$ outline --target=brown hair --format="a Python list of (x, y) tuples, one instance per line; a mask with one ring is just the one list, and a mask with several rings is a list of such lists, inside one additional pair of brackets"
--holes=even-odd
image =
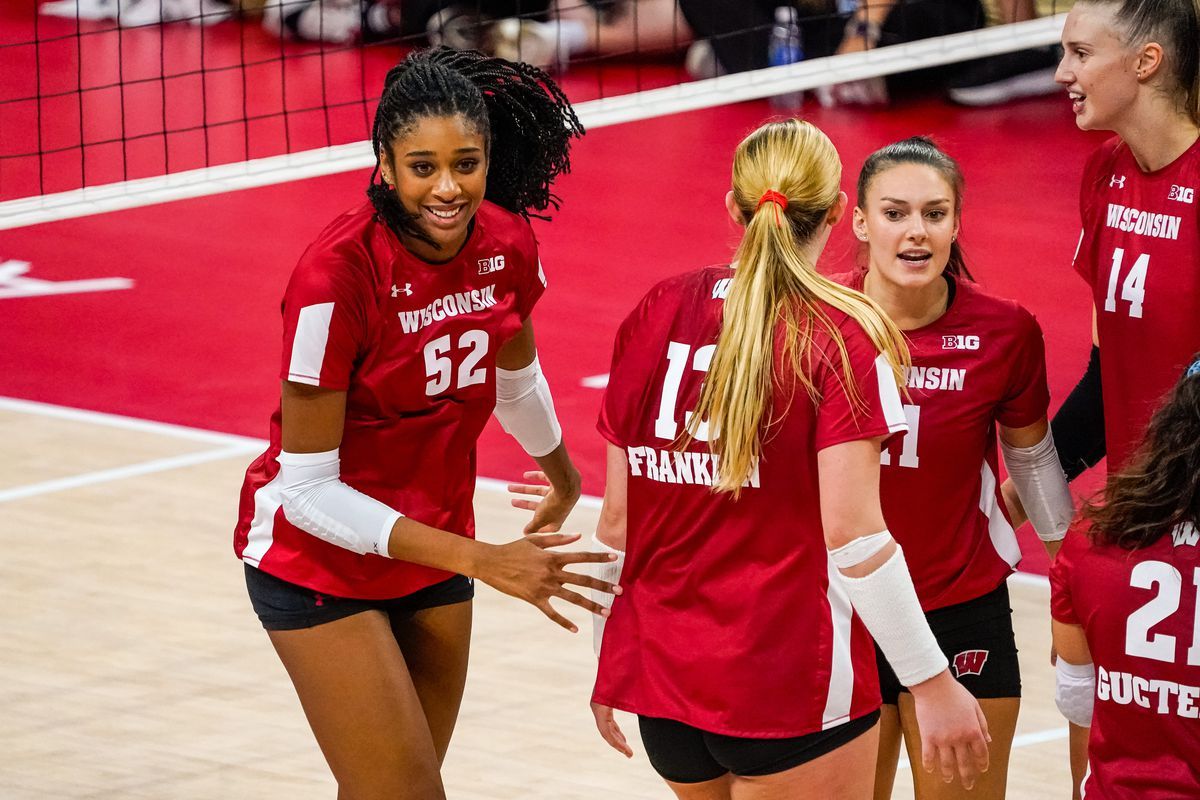
[(1100, 502), (1086, 501), (1081, 511), (1083, 517), (1092, 523), (1091, 535), (1096, 542), (1132, 550), (1149, 546), (1182, 523), (1200, 524), (1200, 358), (1196, 360), (1152, 418), (1140, 448), (1124, 470), (1109, 476)]

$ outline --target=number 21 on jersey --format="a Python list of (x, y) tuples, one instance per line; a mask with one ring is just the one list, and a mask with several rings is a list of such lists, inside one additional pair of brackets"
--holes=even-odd
[[(1179, 610), (1184, 576), (1171, 564), (1159, 561), (1143, 561), (1134, 567), (1130, 576), (1130, 586), (1141, 589), (1157, 590), (1157, 594), (1128, 617), (1126, 628), (1126, 654), (1168, 663), (1177, 663), (1177, 637), (1163, 633), (1149, 633), (1152, 629)], [(1200, 666), (1200, 568), (1192, 568), (1191, 581), (1197, 588), (1196, 601), (1197, 608), (1193, 610), (1193, 635), (1186, 651), (1186, 663), (1190, 666)]]

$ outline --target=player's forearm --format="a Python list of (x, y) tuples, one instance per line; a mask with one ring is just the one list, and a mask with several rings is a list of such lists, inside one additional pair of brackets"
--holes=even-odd
[(464, 575), (468, 577), (479, 577), (487, 552), (491, 546), (473, 539), (429, 526), (406, 517), (400, 517), (393, 526), (388, 543), (388, 557)]
[(579, 472), (572, 463), (564, 442), (560, 442), (556, 448), (546, 455), (534, 458), (540, 469), (545, 473), (550, 484), (556, 494), (565, 499), (577, 499), (581, 492), (581, 477)]

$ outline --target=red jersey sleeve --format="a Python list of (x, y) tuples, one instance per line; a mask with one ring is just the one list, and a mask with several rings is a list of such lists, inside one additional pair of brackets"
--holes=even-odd
[(1012, 356), (1009, 360), (1011, 367), (1008, 389), (997, 410), (996, 418), (1000, 425), (1011, 428), (1020, 428), (1033, 424), (1047, 414), (1049, 403), (1044, 342), (1042, 330), (1034, 317), (1022, 307), (1019, 311), (1018, 333)]
[[(856, 392), (852, 393), (846, 384), (841, 356), (835, 344), (824, 336), (819, 340), (824, 343), (813, 355), (812, 361), (816, 366), (814, 380), (821, 394), (817, 412), (815, 442), (818, 451), (837, 444), (908, 431), (897, 386), (889, 364), (858, 324), (848, 318), (840, 327), (849, 359), (850, 371), (856, 384)], [(819, 348), (815, 340), (812, 347)]]
[(1051, 565), (1049, 575), (1051, 590), (1050, 610), (1053, 619), (1066, 624), (1080, 625), (1081, 621), (1075, 611), (1071, 590), (1071, 575), (1076, 561), (1086, 550), (1088, 543), (1086, 535), (1073, 529), (1065, 537), (1062, 546)]
[(366, 271), (358, 268), (343, 256), (309, 251), (301, 260), (288, 283), (282, 306), (284, 332), (281, 379), (336, 390), (346, 390), (367, 331), (367, 310), (372, 298)]
[(1086, 162), (1082, 175), (1079, 196), (1079, 209), (1082, 228), (1072, 264), (1076, 272), (1080, 274), (1089, 285), (1094, 285), (1098, 263), (1095, 257), (1095, 238), (1098, 225), (1095, 219), (1095, 208), (1098, 202), (1098, 189), (1102, 181), (1109, 179), (1108, 166), (1120, 141), (1115, 138), (1107, 141), (1094, 151)]
[(624, 447), (630, 445), (636, 422), (636, 418), (640, 404), (626, 396), (630, 381), (625, 377), (622, 367), (623, 355), (640, 322), (645, 316), (648, 299), (644, 299), (636, 309), (623, 321), (615, 337), (609, 375), (609, 383), (605, 390), (597, 427), (603, 437), (617, 446)]
[(540, 260), (538, 246), (532, 229), (527, 223), (524, 227), (525, 236), (518, 246), (518, 251), (522, 261), (517, 290), (517, 310), (522, 320), (527, 319), (547, 287), (547, 281)]

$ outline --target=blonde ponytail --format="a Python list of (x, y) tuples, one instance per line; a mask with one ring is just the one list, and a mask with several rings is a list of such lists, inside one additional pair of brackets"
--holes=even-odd
[[(818, 303), (822, 301), (854, 318), (889, 361), (899, 383), (910, 362), (903, 335), (872, 300), (818, 275), (803, 246), (816, 235), (838, 198), (842, 167), (831, 141), (815, 126), (795, 119), (764, 125), (744, 139), (735, 152), (733, 182), (734, 200), (747, 221), (745, 234), (735, 254), (736, 268), (724, 306), (722, 327), (697, 408), (684, 431), (683, 446), (694, 439), (702, 421), (708, 421), (712, 449), (720, 464), (713, 489), (737, 494), (753, 473), (761, 453), (764, 430), (787, 409), (768, 409), (775, 382), (790, 377), (776, 374), (774, 359), (776, 329), (781, 321), (784, 327), (783, 351), (792, 373), (815, 403), (822, 398), (814, 382), (811, 343), (815, 324), (823, 326), (839, 350), (845, 392), (858, 407), (862, 404), (842, 335)], [(787, 204), (771, 200), (768, 192), (776, 192)]]

